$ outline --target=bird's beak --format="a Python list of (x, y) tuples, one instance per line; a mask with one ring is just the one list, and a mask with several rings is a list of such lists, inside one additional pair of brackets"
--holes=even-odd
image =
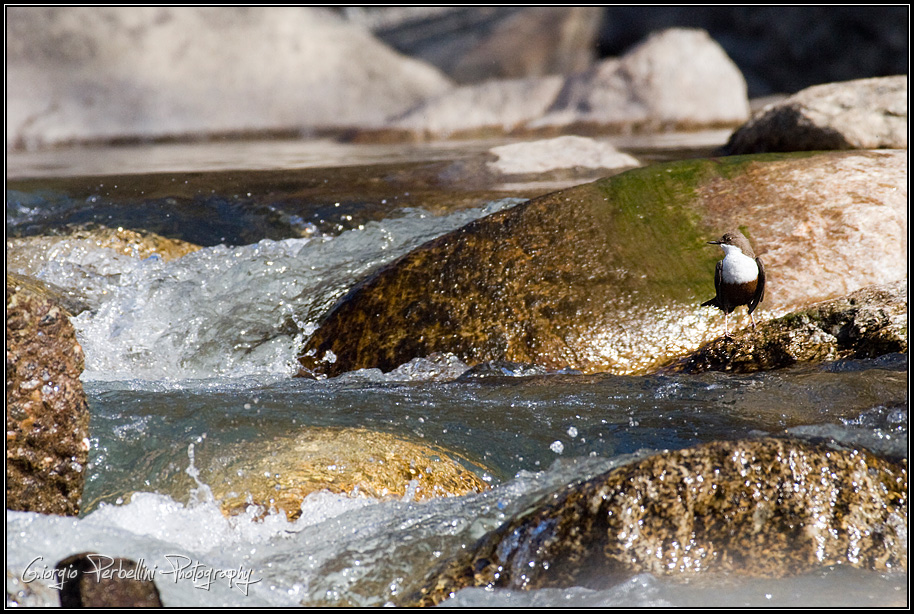
[(722, 241), (718, 240), (712, 240), (714, 241), (709, 241), (708, 244), (720, 245)]

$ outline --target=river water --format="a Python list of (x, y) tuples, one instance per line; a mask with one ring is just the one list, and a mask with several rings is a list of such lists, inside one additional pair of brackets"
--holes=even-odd
[[(274, 142), (227, 146), (156, 146), (13, 156), (11, 173), (55, 181), (12, 182), (7, 193), (7, 234), (45, 234), (66, 221), (93, 221), (115, 226), (168, 206), (167, 197), (118, 199), (97, 184), (123, 185), (154, 173), (182, 182), (187, 171), (210, 173), (214, 187), (207, 196), (173, 204), (177, 225), (204, 237), (208, 215), (220, 225), (209, 245), (178, 260), (136, 259), (77, 242), (36, 241), (22, 248), (10, 267), (78, 293), (90, 307), (72, 319), (87, 360), (83, 379), (90, 405), (92, 446), (81, 517), (73, 519), (7, 511), (7, 591), (31, 606), (55, 603), (46, 571), (67, 555), (86, 551), (133, 558), (152, 570), (166, 606), (383, 605), (416, 588), (430, 568), (550, 493), (651, 451), (682, 448), (701, 442), (784, 431), (857, 443), (893, 456), (907, 456), (907, 356), (895, 355), (748, 375), (650, 376), (582, 375), (500, 365), (487, 377), (457, 378), (465, 366), (455, 357), (413, 360), (390, 374), (368, 369), (325, 380), (294, 379), (296, 351), (334, 302), (367, 274), (426, 241), (477, 218), (522, 202), (517, 193), (458, 208), (395, 206), (404, 191), (373, 199), (334, 201), (333, 194), (323, 194), (309, 218), (308, 202), (287, 203), (277, 232), (277, 205), (237, 198), (235, 187), (219, 192), (220, 170), (243, 168), (242, 176), (254, 178), (259, 169), (331, 167), (458, 158), (481, 148), (350, 146)], [(232, 462), (225, 450), (256, 450), (309, 427), (357, 427), (391, 434), (452, 452), (492, 487), (484, 493), (422, 501), (317, 493), (307, 497), (295, 522), (282, 515), (224, 517), (207, 481)], [(604, 590), (575, 588), (514, 592), (465, 589), (447, 604), (467, 606), (875, 606), (907, 603), (907, 574), (882, 574), (838, 567), (784, 580), (720, 579), (686, 584), (645, 574)], [(236, 231), (271, 228), (272, 237), (244, 244), (217, 241), (236, 224)], [(86, 174), (91, 196), (76, 187)]]

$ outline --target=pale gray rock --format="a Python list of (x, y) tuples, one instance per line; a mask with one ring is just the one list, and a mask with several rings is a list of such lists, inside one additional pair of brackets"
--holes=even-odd
[(786, 99), (766, 107), (733, 134), (724, 149), (727, 154), (737, 154), (790, 151), (844, 149), (907, 149), (908, 137), (908, 77), (901, 75), (818, 85), (805, 89)]
[(7, 12), (7, 147), (22, 148), (73, 142), (168, 138), (218, 134), (294, 132), (376, 125), (453, 85), (440, 71), (422, 62), (402, 56), (375, 39), (367, 30), (349, 23), (327, 9), (291, 7), (11, 7)]
[(548, 139), (516, 143), (495, 147), (488, 151), (498, 157), (497, 161), (488, 163), (489, 170), (507, 175), (516, 174), (540, 173), (561, 169), (582, 168), (597, 169), (602, 168), (609, 169), (638, 166), (639, 162), (633, 157), (619, 151), (609, 143), (589, 138), (569, 135)]
[(542, 116), (552, 104), (564, 84), (561, 76), (547, 76), (521, 79), (495, 80), (473, 85), (462, 86), (429, 99), (391, 122), (391, 127), (425, 137), (438, 138), (493, 131), (499, 133), (509, 133)]
[(546, 116), (530, 124), (529, 128), (575, 124), (589, 124), (605, 126), (654, 128), (711, 126), (741, 123), (749, 117), (749, 105), (745, 80), (737, 67), (718, 44), (703, 30), (674, 28), (653, 34), (622, 57), (605, 60), (589, 71), (568, 79), (562, 91)]
[(637, 130), (734, 126), (749, 119), (749, 108), (745, 82), (736, 67), (719, 46), (704, 31), (673, 29), (653, 35), (621, 58), (609, 58), (588, 71), (562, 79), (558, 76), (494, 81), (460, 87), (429, 100), (392, 121), (390, 127), (424, 138), (439, 138), (457, 136), (481, 136), (489, 133), (542, 134), (551, 135), (583, 126), (593, 131), (627, 132)]

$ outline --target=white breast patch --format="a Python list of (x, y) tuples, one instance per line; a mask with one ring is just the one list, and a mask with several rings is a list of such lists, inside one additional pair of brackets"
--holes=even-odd
[(721, 245), (725, 252), (725, 256), (723, 261), (722, 276), (723, 281), (730, 284), (751, 282), (757, 278), (758, 274), (758, 266), (754, 259), (750, 258), (742, 253), (740, 249), (734, 246), (726, 245)]

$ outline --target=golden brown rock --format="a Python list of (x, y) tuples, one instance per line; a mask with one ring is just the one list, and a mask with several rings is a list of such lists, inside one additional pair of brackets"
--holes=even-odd
[(18, 284), (16, 278), (7, 277), (7, 306), (6, 339), (7, 463), (7, 509), (77, 516), (84, 482), (89, 447), (88, 432), (89, 417), (87, 401), (79, 378), (83, 368), (83, 353), (65, 311), (52, 299), (39, 293), (36, 285)]
[(483, 537), (478, 544), (432, 573), (423, 589), (404, 601), (404, 605), (435, 605), (468, 586), (517, 589), (577, 586), (608, 587), (634, 574), (645, 573), (685, 580), (702, 575), (721, 573), (739, 576), (782, 577), (836, 564), (883, 571), (907, 569), (907, 482), (906, 461), (899, 464), (881, 459), (861, 450), (842, 450), (790, 440), (767, 438), (732, 442), (715, 442), (646, 458), (569, 487)]
[(361, 493), (373, 497), (403, 497), (412, 484), (417, 501), (433, 497), (462, 495), (487, 489), (487, 484), (458, 461), (459, 455), (385, 433), (351, 428), (308, 428), (292, 438), (284, 438), (254, 447), (247, 446), (219, 456), (239, 459), (203, 472), (203, 478), (211, 487), (216, 498), (222, 501), (223, 509), (230, 514), (241, 513), (251, 502), (266, 509), (274, 508), (284, 511), (291, 520), (301, 515), (301, 501), (310, 493), (321, 490), (345, 494)]

